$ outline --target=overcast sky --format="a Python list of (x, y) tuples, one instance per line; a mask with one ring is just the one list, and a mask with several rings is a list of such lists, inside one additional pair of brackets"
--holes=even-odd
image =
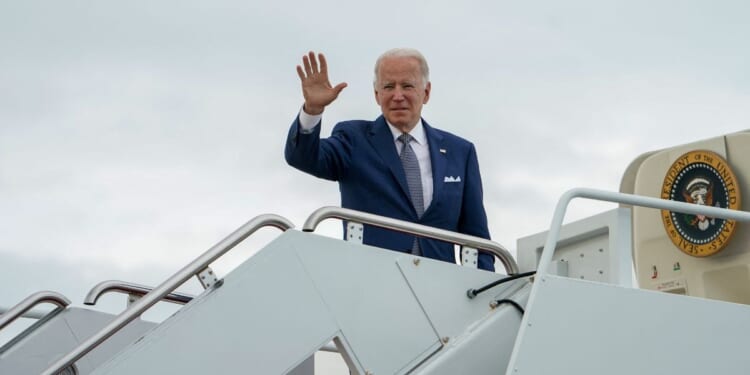
[[(517, 238), (548, 229), (557, 198), (573, 186), (618, 191), (621, 176), (630, 161), (645, 152), (750, 128), (750, 64), (748, 3), (744, 1), (413, 1), (142, 1), (3, 1), (0, 5), (0, 266), (0, 306), (10, 306), (34, 291), (50, 289), (64, 293), (78, 305), (94, 283), (110, 278), (156, 285), (255, 215), (276, 212), (300, 226), (316, 207), (339, 204), (337, 185), (292, 170), (282, 159), (286, 132), (303, 101), (295, 68), (307, 50), (326, 52), (332, 82), (350, 84), (324, 115), (323, 133), (327, 135), (337, 121), (354, 118), (373, 119), (380, 114), (372, 93), (372, 68), (377, 55), (392, 47), (414, 47), (422, 51), (431, 66), (432, 96), (422, 115), (430, 124), (472, 140), (477, 147), (492, 238), (515, 252)], [(219, 262), (215, 268), (223, 275), (279, 232), (268, 228)], [(610, 209), (614, 205), (580, 202), (571, 207), (568, 218), (572, 220)], [(323, 234), (338, 235), (338, 221), (324, 224)], [(198, 292), (196, 281), (182, 289)]]

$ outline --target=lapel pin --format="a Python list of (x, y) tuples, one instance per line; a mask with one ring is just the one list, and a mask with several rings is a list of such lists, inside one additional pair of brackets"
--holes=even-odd
[(446, 149), (441, 149), (443, 148), (439, 149), (439, 152), (443, 154), (446, 154), (447, 153)]

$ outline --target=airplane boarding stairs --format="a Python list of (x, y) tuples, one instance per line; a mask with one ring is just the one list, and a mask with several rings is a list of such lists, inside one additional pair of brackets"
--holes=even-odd
[[(492, 299), (512, 298), (524, 305), (529, 288), (527, 279), (519, 279), (498, 287), (499, 292), (481, 294), (473, 299), (466, 298), (466, 290), (496, 281), (497, 275), (450, 264), (296, 231), (287, 231), (226, 277), (221, 285), (182, 309), (127, 350), (92, 374), (137, 374), (170, 372), (183, 374), (222, 373), (285, 374), (333, 339), (351, 367), (362, 373), (387, 374), (408, 373), (421, 364), (442, 357), (450, 357), (454, 360), (484, 363), (490, 373), (502, 372), (508, 359), (522, 315), (510, 304), (489, 308)], [(477, 346), (483, 346), (484, 350), (466, 351)]]
[[(59, 293), (48, 291), (42, 291), (33, 294), (0, 316), (0, 330), (19, 318), (28, 317), (38, 320), (0, 347), (0, 374), (38, 374), (48, 367), (51, 362), (80, 345), (83, 340), (101, 330), (115, 317), (111, 313), (70, 306), (70, 300)], [(154, 327), (156, 323), (139, 319), (135, 319), (121, 330), (118, 334), (95, 348), (76, 363), (76, 375), (87, 374), (125, 347), (129, 345)], [(99, 297), (106, 293), (115, 292), (127, 293), (130, 300), (141, 297), (149, 292), (152, 288), (136, 284), (113, 280), (98, 283), (89, 293), (83, 303), (87, 305), (95, 305)], [(162, 299), (173, 303), (184, 304), (192, 300), (193, 296), (180, 293), (170, 293)], [(41, 303), (49, 303), (56, 305), (55, 309), (44, 315), (30, 310)]]
[[(222, 374), (247, 370), (251, 373), (305, 373), (294, 367), (333, 339), (354, 372), (374, 372), (362, 361), (377, 358), (371, 367), (386, 373), (402, 373), (432, 357), (439, 348), (454, 347), (458, 349), (443, 352), (453, 355), (461, 355), (457, 333), (467, 331), (466, 340), (487, 340), (490, 332), (481, 330), (466, 330), (466, 323), (488, 315), (512, 318), (511, 329), (517, 329), (520, 315), (515, 306), (524, 303), (528, 290), (522, 291), (525, 280), (513, 280), (496, 290), (508, 290), (518, 295), (515, 305), (491, 305), (489, 291), (470, 300), (466, 295), (467, 290), (497, 280), (496, 274), (375, 248), (361, 249), (362, 245), (289, 230), (224, 279), (219, 281), (159, 326), (144, 335), (105, 366), (97, 368), (93, 373), (115, 373), (123, 361), (117, 359), (158, 352), (153, 343), (168, 342), (167, 351), (142, 364), (143, 368), (122, 370), (140, 373), (191, 373), (220, 368)], [(76, 373), (89, 373), (81, 363), (95, 351), (111, 342), (118, 334), (113, 335), (189, 278), (206, 270), (210, 263), (262, 226), (275, 226), (284, 230), (292, 227), (288, 221), (275, 215), (262, 215), (248, 223), (132, 305), (94, 335), (85, 340), (66, 356), (42, 358), (48, 363), (58, 360), (42, 373), (57, 374), (76, 362)], [(477, 247), (497, 254), (501, 262), (515, 272), (515, 262), (505, 249), (491, 241), (347, 210), (337, 209), (360, 221), (450, 241), (466, 246), (464, 261), (475, 264)], [(454, 323), (451, 299), (436, 299), (439, 293), (457, 291), (452, 299), (474, 302), (468, 305), (466, 318)], [(332, 282), (333, 289), (318, 293), (328, 299), (317, 301), (314, 285), (325, 286)], [(413, 289), (433, 296), (423, 301), (415, 300)], [(391, 322), (397, 318), (410, 328), (405, 332)], [(379, 348), (385, 343), (396, 355), (385, 356), (387, 349)], [(431, 273), (436, 282), (425, 283), (423, 278)], [(434, 310), (432, 323), (426, 316), (427, 309)], [(313, 337), (316, 343), (315, 347), (303, 349)], [(299, 360), (292, 360), (300, 350), (305, 353)], [(44, 336), (42, 329), (36, 327), (35, 336)], [(507, 341), (509, 355), (513, 340)], [(328, 338), (318, 343), (320, 334)], [(164, 331), (172, 340), (160, 336)], [(141, 345), (148, 345), (148, 350), (140, 350)], [(423, 271), (415, 273), (406, 266)], [(383, 329), (372, 330), (379, 323)], [(64, 353), (68, 347), (57, 347)], [(463, 281), (457, 285), (452, 279)]]
[[(297, 367), (332, 339), (353, 374), (622, 374), (645, 373), (703, 374), (707, 373), (746, 374), (750, 364), (744, 345), (750, 333), (750, 306), (700, 298), (675, 295), (553, 275), (548, 271), (567, 203), (575, 197), (590, 198), (682, 212), (699, 213), (748, 222), (750, 213), (585, 189), (573, 189), (560, 201), (540, 260), (537, 276), (514, 278), (289, 229), (172, 316), (95, 369), (91, 374), (302, 374)], [(41, 373), (53, 375), (108, 339), (110, 335), (248, 235), (235, 233), (215, 247), (135, 303), (103, 329)], [(471, 298), (466, 293), (504, 278), (508, 281)], [(513, 260), (500, 258), (510, 274), (517, 274)], [(407, 223), (400, 230), (423, 234), (417, 226)], [(451, 234), (456, 243), (467, 245), (461, 235)], [(482, 244), (468, 242), (469, 247), (482, 248)]]

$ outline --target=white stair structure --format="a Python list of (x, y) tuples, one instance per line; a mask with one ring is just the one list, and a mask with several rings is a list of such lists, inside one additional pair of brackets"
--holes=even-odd
[[(354, 373), (412, 373), (418, 368), (425, 373), (455, 373), (457, 365), (474, 373), (497, 373), (506, 367), (531, 285), (526, 277), (508, 277), (506, 282), (485, 292), (477, 289), (506, 276), (451, 264), (298, 231), (287, 231), (274, 241), (171, 317), (141, 337), (92, 373), (139, 373), (146, 374), (219, 372), (287, 373), (302, 374), (311, 355), (332, 340)], [(252, 220), (128, 308), (105, 327), (46, 369), (42, 374), (58, 374), (104, 343), (148, 308), (260, 227), (267, 225), (288, 229), (292, 225), (276, 215), (264, 215)], [(310, 221), (339, 217), (457, 243), (468, 250), (477, 249), (494, 253), (513, 275), (518, 267), (507, 251), (491, 241), (344, 209), (326, 208), (312, 215)]]
[[(591, 199), (750, 223), (750, 213), (649, 197), (576, 188), (562, 196), (538, 260), (536, 275), (522, 273), (504, 248), (490, 241), (343, 209), (327, 208), (312, 214), (301, 231), (293, 230), (287, 220), (274, 215), (263, 215), (249, 222), (139, 300), (64, 355), (58, 354), (45, 358), (50, 365), (41, 372), (23, 372), (9, 365), (7, 373), (56, 375), (65, 373), (118, 374), (279, 374), (312, 375), (311, 356), (332, 341), (353, 374), (510, 374), (614, 374), (655, 373), (704, 374), (708, 373), (745, 374), (750, 366), (743, 344), (750, 333), (750, 305), (639, 289), (621, 285), (623, 277), (615, 276), (616, 283), (572, 277), (553, 260), (567, 206), (573, 199)], [(381, 249), (311, 233), (321, 219), (340, 218), (355, 226), (364, 223), (453, 242), (469, 249), (493, 252), (506, 268), (507, 276)], [(258, 228), (267, 224), (286, 231), (224, 278), (211, 285), (164, 322), (134, 337), (119, 336), (143, 311), (166, 296)], [(88, 368), (81, 362), (117, 339), (120, 350)], [(609, 251), (618, 258), (630, 241), (611, 241)], [(575, 234), (567, 238), (563, 251), (575, 255)]]
[[(409, 373), (422, 364), (429, 363), (438, 351), (452, 361), (475, 363), (461, 366), (473, 374), (497, 373), (505, 368), (522, 315), (509, 304), (492, 309), (489, 304), (495, 299), (512, 298), (524, 305), (530, 285), (526, 279), (514, 280), (496, 291), (468, 299), (467, 289), (484, 285), (497, 279), (496, 274), (456, 266), (452, 264), (346, 242), (299, 231), (287, 231), (225, 278), (222, 285), (186, 307), (106, 365), (96, 370), (93, 374), (198, 373), (237, 373), (239, 369), (261, 374), (285, 374), (330, 341), (334, 341), (352, 369), (362, 374), (396, 374)], [(484, 350), (465, 351), (479, 341), (488, 344)], [(428, 373), (456, 373), (443, 370)]]
[[(0, 374), (39, 374), (57, 359), (81, 344), (83, 340), (99, 331), (114, 318), (113, 314), (94, 310), (69, 306), (71, 301), (59, 293), (48, 291), (42, 291), (33, 294), (0, 316), (0, 330), (20, 317), (30, 317), (38, 320), (0, 348)], [(80, 375), (87, 374), (154, 327), (157, 323), (136, 319), (121, 330), (118, 335), (98, 346), (66, 371)], [(126, 293), (130, 303), (151, 291), (150, 287), (132, 283), (114, 280), (109, 280), (100, 283), (93, 287), (84, 300), (85, 305), (95, 305), (99, 297), (106, 293), (115, 292)], [(183, 305), (195, 297), (181, 293), (170, 293), (162, 300)], [(35, 306), (44, 303), (54, 304), (58, 307), (45, 315), (31, 311)]]
[(745, 374), (750, 365), (744, 345), (750, 332), (750, 306), (721, 301), (625, 287), (613, 284), (558, 276), (547, 272), (557, 269), (553, 264), (553, 255), (567, 205), (575, 198), (603, 200), (622, 204), (736, 220), (745, 223), (750, 222), (750, 212), (723, 209), (654, 198), (586, 189), (573, 189), (563, 195), (558, 204), (539, 264), (536, 278), (506, 374), (638, 374), (704, 374), (708, 373)]

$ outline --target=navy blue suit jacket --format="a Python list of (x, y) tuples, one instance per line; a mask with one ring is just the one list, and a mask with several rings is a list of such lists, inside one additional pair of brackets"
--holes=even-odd
[[(433, 128), (423, 121), (424, 128), (429, 147), (433, 176), (433, 200), (420, 219), (411, 203), (405, 174), (397, 152), (392, 133), (382, 115), (374, 121), (357, 120), (342, 122), (335, 126), (330, 137), (326, 139), (320, 139), (320, 124), (316, 125), (312, 132), (307, 134), (300, 131), (299, 118), (294, 121), (288, 135), (285, 151), (286, 160), (291, 166), (318, 177), (339, 182), (342, 207), (412, 222), (489, 239), (489, 234), (477, 157), (473, 144), (450, 133)], [(363, 243), (402, 252), (410, 252), (414, 236), (370, 226), (365, 226)], [(419, 238), (422, 254), (426, 257), (455, 263), (453, 245), (442, 241)], [(478, 268), (494, 271), (494, 260), (493, 255), (480, 252)]]

